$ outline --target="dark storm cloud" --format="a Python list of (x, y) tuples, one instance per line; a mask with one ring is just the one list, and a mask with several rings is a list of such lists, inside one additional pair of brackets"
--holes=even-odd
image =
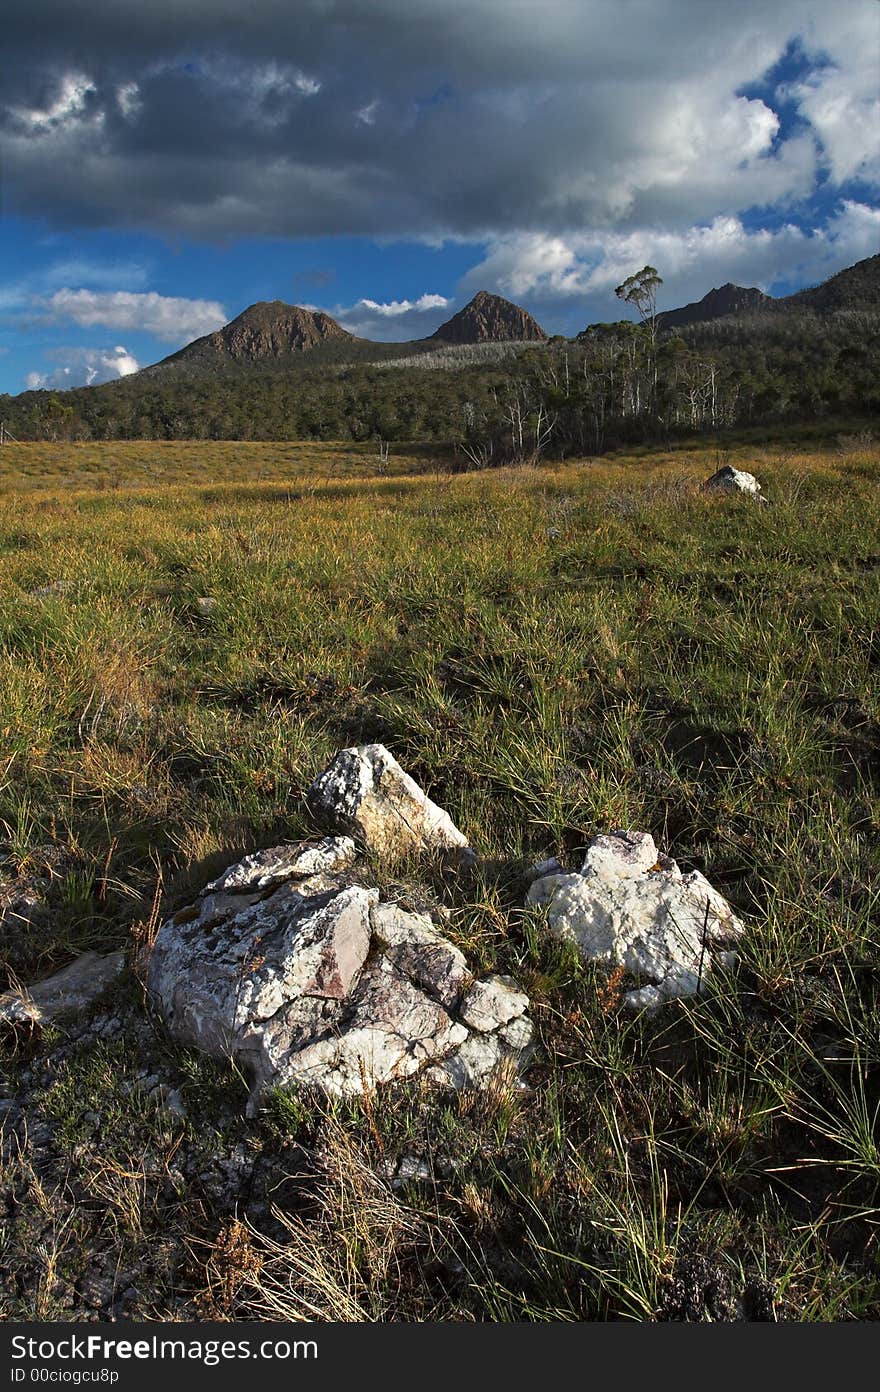
[[(258, 0), (246, 6), (215, 0), (152, 0), (148, 5), (92, 0), (7, 5), (4, 15), (5, 68), (0, 120), (4, 207), (62, 224), (132, 227), (208, 238), (340, 234), (474, 238), (514, 232), (565, 233), (579, 227), (681, 227), (746, 208), (807, 198), (821, 166), (840, 178), (875, 174), (876, 144), (867, 133), (874, 81), (868, 66), (875, 0), (779, 0), (771, 7), (761, 0), (529, 0)], [(807, 117), (797, 134), (780, 143), (773, 108), (735, 94), (774, 63), (794, 36), (825, 62), (793, 95)]]

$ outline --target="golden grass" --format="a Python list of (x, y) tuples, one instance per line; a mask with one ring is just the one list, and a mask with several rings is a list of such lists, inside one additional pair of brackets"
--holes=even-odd
[[(81, 1189), (105, 1209), (87, 1242), (112, 1241), (147, 1266), (159, 1232), (171, 1233), (148, 1310), (173, 1310), (183, 1245), (195, 1258), (204, 1314), (294, 1319), (653, 1317), (667, 1308), (673, 1276), (694, 1249), (737, 1287), (775, 1281), (772, 1310), (807, 1318), (866, 1317), (876, 1306), (877, 1155), (867, 1124), (875, 1116), (880, 785), (880, 448), (861, 436), (838, 442), (799, 438), (631, 451), (535, 467), (457, 475), (424, 451), (393, 452), (384, 474), (369, 447), (209, 443), (2, 447), (0, 459), (0, 891), (37, 887), (51, 910), (26, 933), (5, 929), (6, 976), (28, 982), (85, 947), (133, 943), (140, 970), (159, 922), (242, 851), (313, 833), (302, 790), (338, 747), (381, 738), (483, 851), (485, 875), (471, 886), (445, 886), (456, 937), (480, 969), (511, 971), (530, 991), (545, 1050), (530, 1092), (505, 1090), (448, 1107), (381, 1096), (339, 1124), (306, 1102), (288, 1098), (279, 1151), (303, 1127), (314, 1161), (307, 1207), (279, 1211), (279, 1230), (257, 1234), (195, 1191), (167, 1196), (143, 1156), (156, 1139), (157, 1117), (126, 1084), (145, 1063), (125, 1048), (83, 1049), (42, 1093)], [(717, 882), (750, 924), (738, 977), (654, 1022), (621, 1017), (618, 985), (566, 956), (522, 907), (521, 867), (550, 853), (576, 860), (587, 837), (613, 824), (649, 829), (664, 849)], [(58, 1231), (28, 1292), (0, 1309), (56, 1314), (57, 1289), (91, 1259)], [(422, 1201), (391, 1191), (380, 1161), (427, 1151), (456, 1161)], [(772, 506), (708, 496), (699, 484), (725, 461), (758, 474)], [(186, 1092), (207, 1146), (214, 1126), (202, 1080)], [(843, 1055), (866, 1063), (862, 1083), (826, 1062), (829, 1036)], [(164, 1045), (163, 1073), (183, 1089), (194, 1065)], [(25, 1272), (31, 1231), (22, 1219), (4, 1254)], [(85, 1103), (108, 1120), (83, 1161)], [(812, 1217), (791, 1233), (791, 1193)], [(261, 1123), (235, 1120), (252, 1141)], [(30, 1208), (56, 1200), (33, 1189)]]

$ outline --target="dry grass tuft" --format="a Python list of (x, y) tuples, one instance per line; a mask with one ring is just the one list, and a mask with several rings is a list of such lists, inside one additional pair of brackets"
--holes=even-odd
[(283, 1230), (284, 1238), (276, 1239), (252, 1232), (253, 1245), (259, 1261), (243, 1280), (239, 1308), (241, 1317), (286, 1321), (377, 1322), (397, 1319), (432, 1318), (428, 1299), (418, 1275), (424, 1263), (435, 1261), (439, 1242), (438, 1223), (406, 1205), (374, 1169), (363, 1146), (337, 1121), (329, 1119), (317, 1160), (321, 1173), (315, 1191), (309, 1194), (309, 1217), (275, 1209), (274, 1215)]

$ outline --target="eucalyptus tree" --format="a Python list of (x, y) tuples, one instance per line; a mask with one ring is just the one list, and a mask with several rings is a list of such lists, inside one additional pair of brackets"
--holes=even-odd
[(652, 377), (652, 405), (656, 403), (657, 395), (657, 357), (656, 346), (658, 329), (657, 306), (657, 292), (663, 281), (655, 267), (646, 265), (639, 271), (630, 276), (614, 289), (616, 296), (625, 302), (634, 305), (639, 312), (641, 323), (648, 333), (650, 340), (651, 371)]

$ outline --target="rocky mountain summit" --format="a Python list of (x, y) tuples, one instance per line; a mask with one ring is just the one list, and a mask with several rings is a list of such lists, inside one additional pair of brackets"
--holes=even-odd
[(452, 344), (474, 344), (486, 342), (523, 341), (545, 342), (548, 336), (527, 311), (502, 297), (480, 290), (465, 307), (438, 328), (429, 340)]
[(196, 340), (155, 366), (160, 367), (176, 367), (236, 364), (241, 366), (267, 364), (294, 354), (306, 352), (329, 342), (356, 343), (357, 338), (341, 327), (330, 315), (275, 300), (253, 304), (220, 330)]

